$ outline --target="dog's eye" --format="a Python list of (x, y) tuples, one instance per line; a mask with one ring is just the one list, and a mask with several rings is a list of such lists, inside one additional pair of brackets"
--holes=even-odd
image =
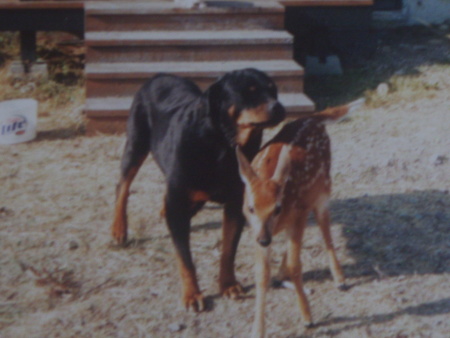
[(269, 83), (268, 82), (267, 89), (269, 92), (270, 93), (276, 97), (277, 95), (277, 89), (274, 83)]
[(255, 211), (254, 207), (250, 206), (249, 205), (248, 210), (252, 215)]

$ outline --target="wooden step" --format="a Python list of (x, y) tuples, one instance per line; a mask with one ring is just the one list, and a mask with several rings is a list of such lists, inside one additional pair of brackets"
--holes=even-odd
[(87, 97), (116, 96), (132, 96), (142, 86), (144, 82), (158, 73), (164, 72), (188, 78), (195, 82), (204, 90), (222, 75), (226, 72), (238, 69), (249, 68), (256, 68), (265, 72), (272, 77), (277, 85), (280, 92), (302, 92), (304, 71), (302, 67), (292, 60), (269, 60), (265, 61), (236, 61), (214, 62), (167, 62), (145, 63), (106, 63), (88, 64), (85, 69), (87, 86)]
[[(87, 135), (92, 135), (98, 132), (103, 133), (121, 133), (125, 131), (126, 121), (132, 101), (132, 97), (127, 97), (123, 98), (117, 97), (108, 97), (106, 98), (91, 98), (86, 100), (86, 104), (85, 113), (88, 118), (86, 129)], [(284, 104), (289, 117), (296, 117), (314, 112), (315, 108), (314, 104), (304, 93), (287, 93), (279, 95), (279, 99)]]
[(183, 9), (176, 6), (173, 1), (169, 2), (156, 2), (152, 1), (136, 2), (89, 2), (85, 3), (86, 19), (86, 31), (103, 31), (166, 30), (191, 30), (256, 29), (269, 29), (280, 30), (284, 29), (284, 7), (274, 1), (259, 3), (243, 3), (239, 6), (233, 6), (234, 2), (228, 2), (228, 6), (223, 2), (209, 2), (210, 6), (197, 9)]
[[(132, 103), (133, 97), (106, 97), (104, 98), (91, 98), (86, 100), (86, 105), (85, 114), (89, 117), (105, 118), (112, 117), (127, 117)], [(288, 115), (292, 115), (304, 113), (310, 113), (314, 111), (315, 107), (313, 102), (303, 93), (281, 93), (279, 97), (280, 102), (284, 105)]]
[(289, 115), (296, 116), (314, 111), (314, 104), (302, 93), (304, 72), (302, 67), (292, 60), (293, 54), (293, 36), (284, 30), (284, 7), (274, 0), (255, 1), (206, 1), (211, 5), (204, 8), (186, 9), (177, 7), (172, 0), (161, 1), (145, 0), (125, 1), (89, 1), (85, 3), (86, 25), (85, 43), (87, 47), (86, 68), (87, 98), (86, 102), (87, 132), (92, 135), (96, 132), (114, 133), (124, 131), (133, 96), (142, 84), (157, 73), (164, 72), (189, 78), (194, 81), (204, 90), (224, 73), (237, 69), (253, 67), (265, 72), (275, 80), (279, 89), (281, 102), (285, 105)]
[(280, 0), (280, 3), (285, 6), (300, 7), (346, 7), (367, 6), (371, 6), (374, 4), (374, 0)]
[(288, 32), (267, 30), (227, 30), (225, 31), (154, 31), (148, 32), (144, 31), (126, 32), (87, 32), (85, 38), (88, 47), (87, 56), (87, 62), (141, 62), (174, 61), (212, 61), (235, 60), (258, 60), (291, 59), (293, 38)]

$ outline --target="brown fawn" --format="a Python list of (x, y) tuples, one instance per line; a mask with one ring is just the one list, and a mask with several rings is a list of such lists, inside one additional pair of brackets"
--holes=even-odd
[(255, 266), (256, 288), (256, 308), (251, 337), (264, 337), (265, 330), (264, 317), (265, 299), (270, 277), (269, 254), (272, 237), (281, 231), (286, 230), (288, 238), (288, 246), (280, 268), (280, 277), (293, 283), (296, 291), (301, 314), (305, 326), (313, 326), (309, 305), (303, 288), (302, 275), (302, 267), (300, 258), (302, 238), (309, 213), (313, 212), (322, 232), (330, 262), (330, 267), (334, 281), (341, 289), (345, 289), (344, 275), (335, 253), (330, 232), (329, 200), (331, 191), (330, 167), (331, 163), (330, 141), (324, 125), (325, 120), (335, 120), (347, 114), (350, 109), (356, 106), (356, 102), (349, 105), (331, 108), (306, 118), (302, 118), (286, 124), (277, 135), (262, 148), (250, 164), (238, 147), (236, 150), (241, 178), (245, 184), (245, 193), (243, 211), (255, 237), (256, 243), (256, 262)]

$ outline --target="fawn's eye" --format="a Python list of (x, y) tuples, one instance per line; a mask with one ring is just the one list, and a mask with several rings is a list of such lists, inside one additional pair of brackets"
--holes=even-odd
[(280, 214), (282, 209), (281, 210), (281, 205), (279, 205), (277, 204), (274, 211), (274, 215), (276, 216)]

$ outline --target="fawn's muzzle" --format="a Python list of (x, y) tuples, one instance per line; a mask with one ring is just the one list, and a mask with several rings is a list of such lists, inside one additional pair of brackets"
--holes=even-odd
[(270, 245), (272, 240), (272, 236), (266, 231), (264, 231), (257, 237), (257, 241), (261, 246), (266, 247)]

